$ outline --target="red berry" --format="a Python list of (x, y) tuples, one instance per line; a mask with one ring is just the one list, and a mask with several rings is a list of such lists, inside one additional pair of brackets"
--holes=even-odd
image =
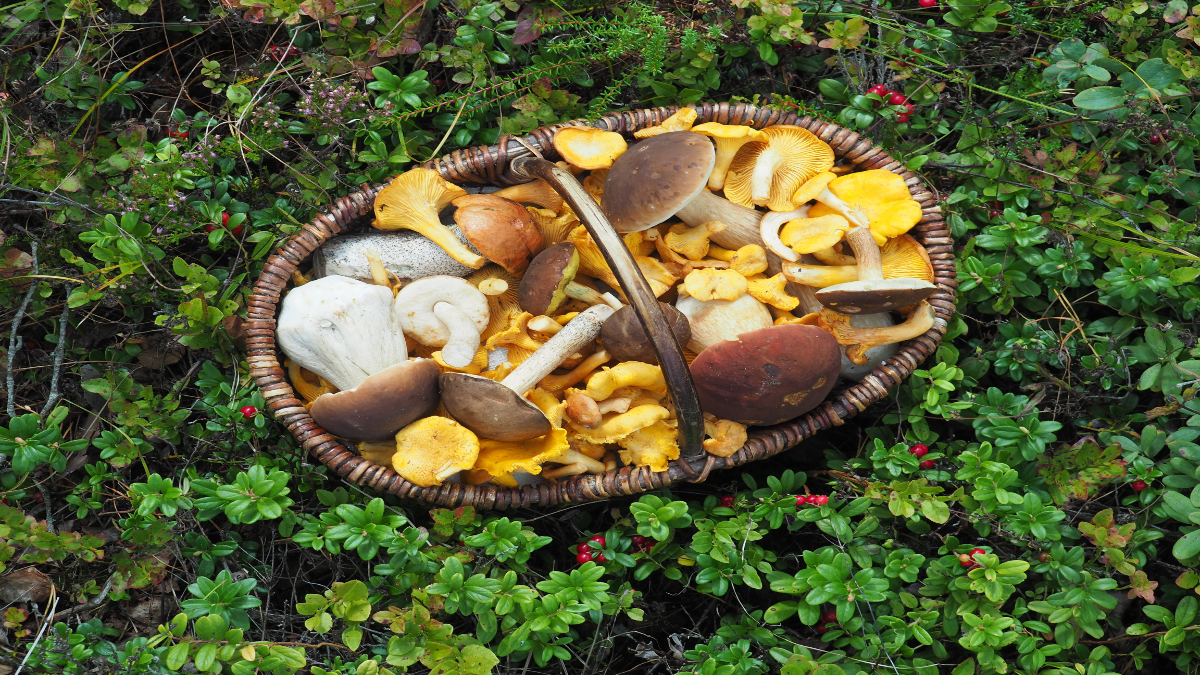
[(593, 560), (593, 556), (590, 552), (584, 551), (585, 552), (580, 552), (576, 555), (576, 559), (579, 564), (583, 564)]
[(819, 634), (824, 634), (829, 632), (830, 628), (823, 624), (818, 623), (815, 627), (814, 625), (814, 630)]
[(928, 454), (929, 450), (927, 446), (923, 444), (916, 444), (910, 447), (909, 452), (919, 458), (924, 456)]
[(919, 54), (923, 54), (923, 50), (919, 48), (915, 48), (911, 50), (914, 51), (912, 52)]
[(1046, 563), (1050, 561), (1051, 557), (1048, 552), (1042, 551), (1044, 552), (1039, 553), (1037, 557), (1038, 561), (1042, 563)]
[(816, 495), (814, 501), (814, 503), (819, 506), (823, 506), (828, 504), (829, 498), (827, 495)]
[(883, 95), (887, 90), (885, 86), (881, 84), (876, 84), (866, 90), (866, 93), (870, 94)]
[(927, 8), (931, 8), (937, 5), (937, 0), (919, 0), (918, 3), (920, 7)]
[(227, 227), (230, 219), (230, 216), (228, 212), (222, 212), (222, 226)]
[(1130, 485), (1135, 491), (1140, 492), (1146, 489), (1150, 485), (1141, 479), (1137, 479)]
[(935, 462), (932, 460), (925, 460), (919, 463), (920, 469), (924, 470), (928, 470), (934, 468)]
[(1162, 136), (1158, 133), (1152, 133), (1149, 138), (1149, 143), (1152, 145), (1158, 145), (1162, 143)]
[(35, 502), (40, 504), (44, 502), (44, 497), (42, 493), (38, 492), (39, 493), (34, 493), (32, 497)]
[(587, 541), (581, 542), (577, 544), (576, 548), (576, 552), (579, 553), (590, 552), (590, 548)]
[(970, 551), (969, 556), (973, 559), (975, 556), (988, 553), (984, 549), (976, 547)]
[(599, 547), (604, 547), (606, 544), (606, 538), (602, 535), (595, 535), (590, 537), (589, 541), (597, 543)]
[(435, 78), (432, 83), (436, 86), (442, 86), (445, 84), (445, 80), (442, 78)]
[(258, 414), (257, 408), (251, 405), (248, 405), (241, 408), (240, 412), (246, 420), (252, 418)]
[(595, 552), (597, 553), (591, 554), (591, 559), (598, 563), (602, 563), (606, 562), (606, 558), (603, 553), (599, 552)]
[(632, 545), (636, 548), (641, 548), (645, 546), (647, 542), (647, 540), (644, 536), (640, 535), (633, 535), (631, 538)]
[(990, 210), (988, 214), (988, 217), (994, 219), (999, 217), (1003, 214), (1000, 211), (996, 210)]
[(915, 112), (915, 105), (908, 102), (902, 104), (906, 109), (909, 114)]
[(909, 121), (909, 113), (902, 113), (897, 115), (897, 123), (905, 123)]
[(240, 236), (244, 228), (240, 225), (232, 229), (230, 234), (234, 237)]
[(807, 504), (807, 497), (804, 495), (797, 495), (795, 499), (796, 499), (796, 505), (798, 508)]
[(891, 105), (902, 105), (907, 102), (907, 98), (902, 94), (897, 92), (891, 95), (888, 100)]
[(720, 498), (719, 504), (723, 507), (732, 507), (735, 502), (735, 496), (731, 495), (725, 495)]
[(830, 623), (837, 623), (837, 617), (836, 610), (827, 610), (821, 614), (820, 618), (818, 623), (822, 625)]
[(218, 228), (217, 227), (213, 225), (205, 225), (204, 229), (206, 232), (210, 232), (214, 231)]

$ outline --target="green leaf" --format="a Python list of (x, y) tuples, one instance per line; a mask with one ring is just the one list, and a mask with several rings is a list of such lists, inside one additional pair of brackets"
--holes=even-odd
[(1073, 101), (1074, 105), (1085, 110), (1104, 110), (1118, 107), (1124, 103), (1126, 93), (1122, 88), (1107, 86), (1101, 86), (1088, 89), (1076, 95)]
[(1176, 542), (1172, 550), (1173, 555), (1181, 562), (1185, 560), (1194, 558), (1200, 554), (1200, 530), (1194, 530)]
[(190, 654), (191, 642), (179, 642), (171, 647), (167, 652), (165, 663), (169, 671), (179, 671), (187, 661)]

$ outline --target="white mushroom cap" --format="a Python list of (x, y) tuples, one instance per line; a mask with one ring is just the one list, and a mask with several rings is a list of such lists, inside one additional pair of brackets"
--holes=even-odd
[(714, 344), (727, 340), (732, 340), (742, 333), (753, 331), (773, 326), (773, 318), (766, 306), (749, 294), (744, 294), (734, 301), (720, 300), (700, 301), (693, 297), (681, 295), (676, 302), (676, 308), (687, 317), (691, 330), (691, 339), (687, 347), (698, 354)]
[(443, 348), (442, 358), (449, 366), (464, 367), (469, 364), (479, 348), (480, 334), (489, 324), (489, 307), (487, 297), (469, 282), (459, 278), (441, 275), (420, 279), (402, 288), (395, 298), (395, 311), (403, 332), (423, 345)]
[(392, 310), (393, 300), (391, 289), (340, 276), (328, 276), (291, 289), (283, 299), (276, 330), (278, 345), (290, 359), (306, 369), (323, 377), (341, 390), (353, 389), (370, 376), (407, 359), (407, 350), (400, 322)]

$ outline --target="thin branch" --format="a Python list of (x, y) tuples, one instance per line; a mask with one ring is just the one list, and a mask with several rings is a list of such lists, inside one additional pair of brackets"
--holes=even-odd
[[(10, 418), (15, 417), (16, 413), (15, 400), (15, 382), (13, 371), (16, 353), (23, 347), (23, 339), (18, 334), (21, 321), (37, 287), (36, 282), (32, 282), (13, 320), (10, 336), (7, 370), (7, 413)], [(31, 244), (32, 269), (35, 275), (40, 272), (37, 254), (38, 248), (38, 243), (34, 240)]]
[(54, 407), (62, 395), (59, 390), (59, 386), (66, 346), (66, 328), (69, 322), (70, 306), (68, 302), (64, 300), (64, 307), (59, 319), (59, 326), (58, 343), (54, 351), (54, 370), (51, 378), (50, 389), (47, 401), (40, 414), (44, 418)]

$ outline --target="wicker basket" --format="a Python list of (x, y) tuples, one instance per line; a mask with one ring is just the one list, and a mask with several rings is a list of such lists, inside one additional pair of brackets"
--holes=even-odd
[[(898, 352), (857, 384), (833, 391), (823, 404), (803, 416), (775, 426), (751, 428), (747, 443), (728, 459), (709, 455), (672, 461), (667, 472), (653, 472), (647, 467), (626, 467), (601, 475), (581, 475), (557, 482), (513, 488), (449, 483), (429, 488), (413, 485), (389, 468), (365, 460), (315, 423), (287, 380), (275, 342), (276, 311), (293, 273), (322, 243), (344, 232), (369, 227), (375, 195), (382, 186), (364, 187), (362, 191), (340, 199), (306, 225), (267, 260), (248, 300), (247, 342), (249, 366), (269, 408), (307, 451), (339, 476), (373, 490), (438, 505), (501, 509), (589, 501), (653, 490), (680, 481), (697, 482), (706, 479), (712, 470), (738, 466), (781, 453), (826, 428), (838, 426), (887, 394), (887, 390), (906, 379), (936, 349), (954, 311), (955, 267), (952, 242), (935, 197), (919, 178), (869, 140), (848, 129), (806, 116), (744, 104), (697, 104), (698, 122), (714, 122), (762, 128), (776, 124), (794, 124), (809, 130), (831, 145), (836, 155), (861, 169), (886, 169), (903, 176), (925, 216), (910, 233), (928, 249), (938, 289), (929, 299), (936, 312), (935, 326), (925, 334), (902, 344)], [(539, 129), (520, 139), (503, 135), (498, 145), (457, 151), (426, 165), (454, 183), (506, 185), (525, 181), (510, 171), (511, 160), (538, 152), (555, 159), (552, 137), (563, 124)], [(607, 114), (593, 125), (630, 136), (636, 130), (658, 124), (678, 109), (668, 107)]]

